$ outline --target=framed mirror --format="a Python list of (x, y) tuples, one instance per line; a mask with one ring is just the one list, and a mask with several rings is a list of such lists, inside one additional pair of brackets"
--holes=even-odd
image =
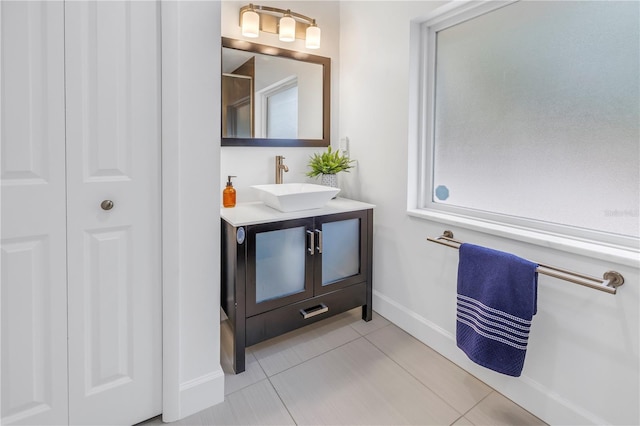
[(222, 101), (221, 110), (222, 146), (327, 147), (330, 142), (330, 58), (222, 37)]

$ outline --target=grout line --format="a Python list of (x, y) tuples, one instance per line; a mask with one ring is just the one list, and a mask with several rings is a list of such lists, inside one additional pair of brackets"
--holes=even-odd
[(450, 404), (437, 392), (417, 377), (410, 371), (401, 364), (391, 357), (379, 347), (375, 343), (363, 336), (363, 337), (377, 349), (386, 357), (401, 368), (403, 370), (411, 377), (415, 379), (418, 383), (431, 392), (438, 398), (444, 402), (444, 403), (450, 407), (457, 413), (463, 414), (457, 409)]
[[(312, 360), (328, 353), (342, 347), (359, 339), (365, 337), (360, 335), (352, 339), (343, 343), (338, 346), (334, 347), (305, 360), (298, 363), (294, 365), (292, 365), (281, 371), (279, 371), (271, 375), (272, 376), (267, 375), (268, 378), (281, 374), (289, 370), (304, 364)], [(257, 356), (256, 359), (260, 362)]]
[[(271, 375), (271, 376), (267, 374), (262, 365), (258, 356), (254, 356), (272, 387), (293, 421), (297, 425), (298, 423), (284, 400), (271, 380), (271, 378), (283, 373), (289, 370), (302, 365), (310, 361), (323, 355), (327, 354), (355, 341), (362, 338), (366, 340), (365, 335), (356, 330), (351, 323), (346, 326), (350, 328), (358, 335), (356, 337), (345, 342), (337, 346), (327, 350), (301, 362)], [(339, 327), (331, 331), (336, 331), (344, 327)], [(380, 328), (381, 329), (390, 325), (390, 323)], [(386, 356), (387, 356), (384, 352), (380, 351)]]
[(450, 422), (450, 426), (455, 424), (457, 422), (461, 420), (464, 416), (464, 414), (462, 415), (460, 415), (456, 420), (451, 423)]
[[(271, 376), (267, 374), (263, 367), (266, 377), (271, 377), (289, 370), (305, 363), (320, 356), (330, 352), (336, 349), (354, 341), (364, 336), (357, 332), (350, 324), (345, 325), (331, 330), (330, 332), (332, 332), (348, 327), (352, 328), (357, 335), (356, 337), (347, 341), (343, 343), (338, 346), (333, 347), (300, 362), (296, 364), (290, 366), (282, 370), (272, 374)], [(254, 355), (259, 364), (262, 366), (258, 357)], [(289, 349), (292, 347), (290, 346), (285, 349)], [(324, 336), (317, 336), (322, 338)], [(310, 342), (308, 340), (305, 344)], [(301, 328), (297, 330), (302, 330)]]
[(269, 383), (282, 403), (285, 409), (296, 426), (298, 423), (280, 394), (275, 386), (271, 381), (271, 377), (266, 377), (269, 382)]
[(466, 411), (463, 415), (464, 416), (465, 416), (471, 411), (475, 408), (493, 393), (496, 391), (492, 389), (491, 392), (490, 392), (482, 398), (474, 405)]

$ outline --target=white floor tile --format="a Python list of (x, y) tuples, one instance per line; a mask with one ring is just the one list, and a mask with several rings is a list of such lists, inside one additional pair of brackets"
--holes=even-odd
[(451, 425), (453, 426), (476, 426), (465, 417), (461, 417), (461, 418), (456, 421), (456, 422)]
[(222, 403), (172, 424), (179, 425), (291, 425), (295, 424), (285, 407), (268, 380), (264, 380), (225, 397), (225, 401)]
[(502, 395), (494, 391), (466, 414), (464, 417), (475, 425), (483, 425), (508, 426), (517, 425), (521, 426), (532, 425), (545, 425), (545, 423)]
[[(265, 425), (308, 424), (312, 425), (399, 424), (429, 424), (462, 426), (479, 425), (530, 425), (545, 424), (538, 419), (375, 313), (372, 322), (361, 321), (361, 309), (355, 309), (248, 348), (246, 355), (246, 371), (238, 375), (232, 374), (231, 329), (224, 321), (221, 328), (221, 362), (225, 371), (225, 402), (173, 424), (184, 425)], [(158, 416), (142, 424), (146, 426), (163, 424)]]
[(336, 316), (258, 344), (251, 347), (251, 351), (255, 356), (267, 375), (271, 376), (310, 359), (360, 337), (360, 336), (350, 325), (352, 318), (345, 316)]
[(372, 315), (372, 320), (368, 322), (361, 320), (361, 308), (357, 308), (350, 311), (346, 314), (355, 319), (351, 325), (359, 334), (364, 335), (368, 334), (385, 326), (389, 324), (388, 320), (378, 314), (374, 311)]
[(414, 424), (418, 425), (431, 424), (450, 424), (460, 417), (459, 413), (395, 363), (363, 337), (274, 376), (270, 379), (298, 425), (327, 425), (344, 424), (351, 425)]
[(438, 394), (458, 411), (464, 413), (470, 409), (488, 395), (493, 390), (491, 388), (433, 350), (394, 325), (390, 325), (365, 336), (370, 341), (425, 385)]

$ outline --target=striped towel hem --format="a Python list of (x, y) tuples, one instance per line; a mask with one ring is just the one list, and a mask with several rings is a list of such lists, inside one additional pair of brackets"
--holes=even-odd
[[(489, 307), (472, 298), (466, 296), (458, 295), (457, 310), (457, 321), (470, 327), (477, 333), (484, 337), (510, 346), (520, 350), (526, 350), (531, 321), (525, 320), (514, 316), (494, 308)], [(504, 318), (510, 318), (510, 321)]]

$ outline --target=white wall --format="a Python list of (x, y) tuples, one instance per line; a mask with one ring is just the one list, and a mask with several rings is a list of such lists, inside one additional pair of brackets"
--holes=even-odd
[[(338, 135), (339, 89), (339, 48), (340, 34), (339, 3), (335, 1), (261, 1), (260, 5), (289, 9), (315, 19), (322, 32), (321, 49), (307, 50), (302, 39), (291, 43), (279, 42), (277, 34), (261, 33), (259, 39), (246, 39), (241, 34), (239, 24), (239, 9), (248, 3), (243, 1), (222, 1), (221, 36), (259, 43), (331, 58), (332, 62), (331, 89), (331, 137), (332, 145), (337, 146)], [(248, 186), (275, 182), (275, 155), (285, 155), (285, 162), (290, 171), (284, 174), (284, 183), (309, 181), (306, 176), (308, 159), (314, 153), (325, 149), (318, 148), (233, 147), (222, 147), (220, 172), (221, 182), (217, 196), (221, 199), (221, 194), (228, 175), (235, 175), (234, 186), (237, 191), (237, 202), (257, 200), (257, 194)]]
[(217, 216), (221, 203), (216, 195), (219, 186), (220, 140), (220, 3), (215, 1), (202, 2), (162, 1), (162, 63), (163, 259), (163, 421), (174, 421), (224, 401), (224, 374), (220, 365), (220, 229)]
[[(410, 22), (420, 20), (443, 3), (384, 1), (362, 3), (345, 1), (340, 4), (340, 91), (336, 96), (340, 105), (339, 134), (350, 138), (351, 155), (360, 164), (352, 174), (341, 175), (344, 195), (377, 205), (374, 217), (374, 309), (459, 365), (547, 422), (554, 424), (639, 424), (639, 311), (640, 299), (638, 287), (640, 276), (638, 268), (614, 263), (601, 257), (589, 257), (545, 248), (480, 232), (407, 216), (408, 164), (415, 160), (408, 143), (415, 129), (409, 127), (409, 105), (416, 92), (410, 92)], [(513, 378), (489, 371), (470, 362), (455, 345), (455, 326), (457, 251), (427, 242), (426, 236), (439, 236), (444, 229), (452, 229), (458, 239), (514, 253), (523, 257), (598, 276), (610, 268), (621, 272), (627, 280), (615, 296), (544, 276), (539, 279), (538, 314), (534, 317), (523, 377)]]

